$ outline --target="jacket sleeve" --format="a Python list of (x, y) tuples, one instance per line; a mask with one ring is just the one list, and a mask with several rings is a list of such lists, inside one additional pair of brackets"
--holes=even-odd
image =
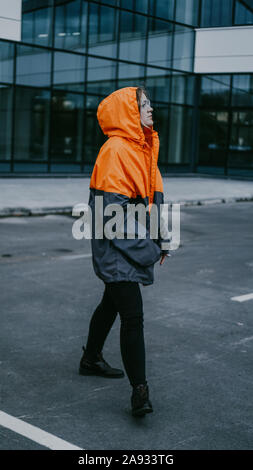
[(153, 204), (154, 202), (157, 206), (158, 218), (158, 237), (154, 240), (161, 249), (161, 254), (170, 254), (170, 249), (162, 249), (162, 243), (169, 244), (171, 240), (171, 236), (169, 232), (168, 227), (166, 224), (166, 221), (162, 215), (162, 206), (164, 203), (164, 196), (163, 183), (160, 171), (157, 166), (156, 181)]

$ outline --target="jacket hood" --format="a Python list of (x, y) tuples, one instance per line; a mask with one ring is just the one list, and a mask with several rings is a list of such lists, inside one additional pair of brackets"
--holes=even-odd
[[(136, 141), (145, 141), (145, 136), (141, 126), (139, 109), (136, 97), (136, 93), (137, 87), (127, 87), (116, 90), (103, 100), (100, 103), (97, 110), (97, 118), (103, 133), (109, 137), (114, 136), (119, 136)], [(153, 125), (151, 129), (152, 134), (158, 134), (153, 130)]]

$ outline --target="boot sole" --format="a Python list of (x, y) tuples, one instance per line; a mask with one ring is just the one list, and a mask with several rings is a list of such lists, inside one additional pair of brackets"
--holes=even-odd
[(124, 373), (123, 373), (119, 375), (105, 374), (94, 371), (79, 369), (79, 374), (85, 376), (89, 376), (93, 375), (110, 378), (122, 378), (124, 377)]
[(147, 413), (149, 413), (153, 412), (153, 409), (149, 408), (144, 408), (134, 411), (132, 411), (132, 415), (135, 416), (143, 416)]

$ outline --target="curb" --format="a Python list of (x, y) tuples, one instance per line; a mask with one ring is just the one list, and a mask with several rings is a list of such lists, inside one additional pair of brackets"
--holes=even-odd
[[(7, 217), (23, 217), (32, 216), (55, 215), (72, 215), (73, 206), (67, 206), (65, 207), (50, 207), (35, 208), (31, 209), (23, 207), (11, 208), (6, 208), (0, 209), (0, 218)], [(192, 200), (179, 200), (171, 202), (172, 201), (165, 201), (171, 208), (173, 204), (179, 204), (182, 206), (195, 206), (217, 204), (223, 203), (246, 202), (253, 202), (253, 195), (248, 197), (239, 197), (217, 198), (200, 199)]]

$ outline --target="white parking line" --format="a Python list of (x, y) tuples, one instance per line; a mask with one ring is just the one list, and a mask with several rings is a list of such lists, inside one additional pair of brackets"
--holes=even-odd
[(251, 294), (247, 294), (239, 296), (232, 297), (231, 300), (235, 301), (242, 302), (253, 299), (253, 293), (249, 293)]
[(84, 450), (47, 432), (42, 430), (37, 427), (27, 423), (4, 412), (0, 411), (0, 425), (17, 433), (52, 450)]

